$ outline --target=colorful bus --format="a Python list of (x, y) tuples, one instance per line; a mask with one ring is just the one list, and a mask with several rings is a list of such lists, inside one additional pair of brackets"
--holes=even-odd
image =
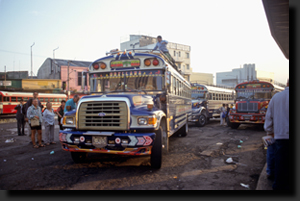
[[(29, 99), (33, 97), (33, 93), (23, 92), (16, 92), (0, 91), (0, 114), (13, 114), (17, 112), (14, 108), (19, 104), (22, 98), (25, 104)], [(40, 101), (42, 105), (46, 106), (46, 102), (51, 102), (54, 110), (56, 111), (57, 108), (61, 105), (61, 101), (67, 99), (67, 96), (64, 94), (57, 94), (39, 93), (38, 98)]]
[(191, 122), (195, 122), (196, 124), (203, 127), (210, 118), (220, 117), (220, 108), (221, 108), (223, 104), (233, 104), (234, 102), (234, 97), (235, 91), (232, 89), (228, 88), (224, 88), (217, 86), (210, 86), (202, 84), (196, 83), (191, 83), (192, 91), (192, 96), (193, 106), (192, 104), (193, 109), (192, 113)]
[(152, 54), (149, 49), (136, 51), (132, 50), (111, 52), (107, 56), (94, 61), (89, 68), (90, 95), (82, 97), (79, 102), (76, 110), (66, 113), (63, 119), (64, 129), (60, 131), (60, 139), (63, 150), (71, 152), (72, 159), (76, 162), (82, 162), (87, 156), (89, 152), (96, 153), (133, 155), (150, 155), (150, 160), (152, 168), (160, 168), (162, 161), (162, 151), (168, 150), (169, 144), (169, 137), (176, 133), (182, 136), (186, 136), (188, 132), (188, 119), (191, 114), (191, 89), (190, 85), (178, 71), (176, 67), (162, 52), (156, 51)]
[(259, 81), (255, 80), (257, 81), (252, 81), (240, 83), (235, 87), (236, 93), (235, 107), (230, 110), (229, 117), (227, 122), (230, 127), (234, 129), (238, 128), (240, 124), (259, 124), (263, 125), (265, 121), (265, 116), (269, 102), (274, 94), (278, 92), (283, 90), (285, 88), (277, 86), (276, 89), (273, 84), (263, 81)]

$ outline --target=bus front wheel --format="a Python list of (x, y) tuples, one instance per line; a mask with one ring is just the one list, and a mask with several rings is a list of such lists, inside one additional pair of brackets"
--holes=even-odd
[(202, 127), (206, 124), (207, 120), (206, 116), (202, 113), (199, 117), (197, 124), (196, 122), (197, 126), (198, 126)]
[(153, 146), (151, 152), (150, 160), (151, 166), (152, 168), (159, 169), (161, 167), (162, 161), (162, 147), (163, 135), (162, 137), (163, 131), (162, 127), (161, 125), (157, 131), (156, 130), (156, 135)]

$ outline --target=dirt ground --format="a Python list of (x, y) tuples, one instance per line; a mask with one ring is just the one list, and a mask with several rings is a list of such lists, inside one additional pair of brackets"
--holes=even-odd
[[(31, 145), (29, 136), (17, 136), (16, 123), (8, 123), (0, 124), (0, 190), (32, 190), (39, 189), (48, 190), (52, 189), (69, 190), (81, 189), (100, 190), (110, 189), (115, 190), (250, 190), (255, 190), (259, 176), (266, 162), (266, 151), (263, 146), (261, 138), (266, 134), (259, 126), (251, 125), (242, 125), (237, 129), (233, 129), (219, 125), (218, 119), (210, 121), (205, 127), (200, 127), (190, 124), (190, 131), (186, 137), (171, 136), (170, 141), (170, 149), (168, 153), (163, 155), (163, 163), (161, 169), (157, 170), (150, 169), (150, 156), (131, 157), (125, 156), (90, 154), (86, 162), (81, 164), (75, 164), (71, 158), (70, 153), (62, 150), (58, 139), (58, 125), (55, 130), (55, 140), (57, 144), (35, 149)], [(229, 164), (225, 162), (230, 156), (235, 163)], [(15, 141), (11, 143), (4, 142), (12, 137)], [(249, 186), (249, 188), (242, 186), (241, 183)], [(54, 154), (49, 153), (54, 150)]]

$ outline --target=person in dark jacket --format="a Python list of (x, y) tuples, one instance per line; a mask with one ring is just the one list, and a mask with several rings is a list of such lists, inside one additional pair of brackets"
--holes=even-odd
[(17, 110), (16, 117), (17, 121), (18, 135), (21, 136), (26, 135), (24, 134), (25, 118), (25, 105), (23, 101), (23, 99), (21, 99), (20, 104), (19, 104), (13, 109)]
[(57, 116), (58, 114), (58, 123), (60, 127), (60, 130), (64, 130), (63, 129), (61, 122), (62, 117), (63, 119), (64, 114), (64, 110), (66, 101), (64, 100), (61, 101), (61, 105), (56, 111)]

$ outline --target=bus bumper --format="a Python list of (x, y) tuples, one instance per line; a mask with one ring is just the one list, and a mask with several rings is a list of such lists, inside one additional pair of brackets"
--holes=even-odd
[[(156, 134), (154, 133), (129, 133), (107, 132), (97, 132), (79, 131), (61, 130), (59, 133), (59, 139), (61, 143), (63, 150), (73, 152), (84, 152), (101, 153), (110, 154), (133, 155), (147, 155), (151, 154), (151, 150)], [(105, 134), (110, 133), (107, 135)]]
[(265, 120), (265, 115), (263, 114), (230, 114), (229, 116), (229, 120), (231, 123), (235, 123), (248, 124), (246, 123), (253, 124), (264, 124)]

